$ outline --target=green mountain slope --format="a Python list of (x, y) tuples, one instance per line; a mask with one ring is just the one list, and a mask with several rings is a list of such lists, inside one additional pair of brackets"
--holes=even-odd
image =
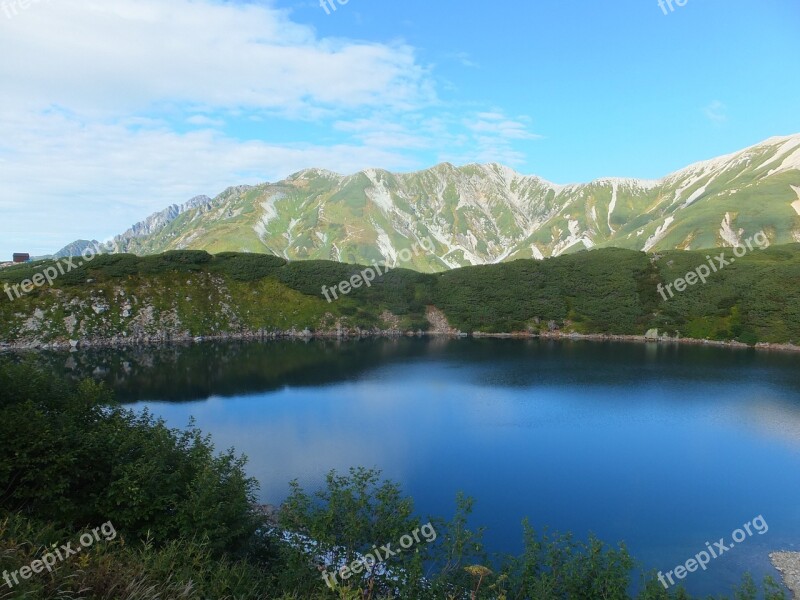
[(654, 182), (631, 179), (604, 179), (589, 183), (563, 186), (520, 174), (498, 164), (455, 167), (446, 163), (418, 173), (398, 174), (372, 169), (346, 177), (318, 169), (305, 170), (277, 183), (231, 188), (213, 200), (203, 196), (153, 215), (116, 238), (121, 251), (142, 255), (182, 249), (268, 253), (292, 260), (329, 260), (348, 263), (394, 262), (401, 251), (429, 238), (435, 251), (415, 257), (403, 266), (426, 272), (519, 259), (557, 256), (588, 248), (613, 246), (637, 250), (699, 249), (735, 245), (763, 229), (774, 245), (800, 241), (800, 135), (772, 139), (737, 153), (694, 165)]

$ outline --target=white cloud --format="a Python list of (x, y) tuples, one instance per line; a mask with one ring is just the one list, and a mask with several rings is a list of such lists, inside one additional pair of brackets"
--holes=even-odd
[(225, 125), (225, 121), (221, 119), (215, 119), (201, 114), (197, 114), (189, 117), (185, 120), (188, 124), (200, 126), (202, 127), (217, 128), (223, 127)]
[[(46, 254), (77, 238), (112, 236), (154, 211), (199, 194), (213, 195), (232, 185), (277, 180), (297, 170), (314, 166), (348, 174), (370, 166), (405, 171), (429, 165), (419, 163), (419, 153), (475, 160), (519, 162), (520, 155), (512, 149), (511, 142), (532, 139), (524, 119), (508, 119), (498, 110), (464, 121), (463, 116), (450, 113), (435, 93), (436, 83), (429, 68), (419, 63), (413, 48), (401, 42), (385, 44), (319, 37), (313, 28), (293, 22), (288, 13), (268, 6), (208, 0), (42, 0), (8, 19), (0, 13), (0, 80), (4, 83), (0, 103), (0, 259), (14, 250)], [(298, 133), (296, 143), (265, 140), (276, 124), (284, 137), (296, 122), (323, 134)], [(259, 131), (249, 136), (243, 123), (250, 123)]]
[(0, 244), (7, 255), (11, 243), (37, 254), (48, 253), (76, 238), (112, 236), (151, 213), (199, 194), (215, 195), (230, 185), (278, 180), (289, 174), (313, 165), (348, 174), (369, 165), (401, 169), (412, 165), (404, 155), (366, 146), (352, 145), (272, 144), (261, 141), (242, 142), (209, 130), (178, 134), (166, 127), (133, 129), (126, 124), (84, 124), (61, 114), (35, 116), (28, 115), (23, 126), (8, 116), (0, 116), (0, 139), (15, 139), (13, 159), (0, 159), (0, 179), (3, 183), (3, 193), (0, 199)]
[(466, 117), (444, 111), (438, 112), (436, 117), (424, 117), (417, 115), (403, 115), (402, 122), (394, 121), (391, 114), (377, 113), (371, 116), (347, 121), (339, 121), (334, 125), (337, 130), (349, 133), (358, 141), (377, 148), (388, 149), (426, 149), (436, 154), (440, 162), (446, 161), (457, 164), (477, 162), (499, 162), (515, 166), (525, 161), (524, 154), (514, 149), (514, 143), (523, 140), (535, 140), (543, 137), (530, 131), (530, 120), (526, 117), (508, 118), (500, 109), (490, 112), (480, 112)]
[(464, 52), (454, 52), (446, 55), (446, 59), (447, 58), (454, 60), (460, 63), (464, 67), (477, 69), (481, 66), (472, 59), (468, 53)]
[(42, 107), (56, 105), (81, 114), (99, 112), (106, 114), (146, 110), (158, 105), (181, 104), (271, 111), (296, 117), (345, 106), (349, 108), (376, 104), (402, 109), (416, 108), (435, 99), (426, 70), (417, 64), (412, 47), (401, 44), (381, 44), (317, 38), (312, 28), (291, 22), (286, 12), (263, 6), (212, 2), (208, 0), (61, 0), (34, 7), (12, 19), (0, 19), (0, 78), (5, 84), (1, 107)]
[(541, 136), (528, 131), (529, 125), (529, 120), (525, 117), (520, 117), (516, 119), (507, 118), (502, 112), (486, 112), (477, 114), (475, 119), (471, 119), (465, 122), (465, 125), (472, 131), (483, 136), (488, 135), (504, 140), (528, 140), (541, 138)]
[(715, 100), (703, 109), (704, 113), (709, 120), (716, 124), (720, 124), (726, 122), (728, 119), (726, 105), (720, 101)]
[(508, 117), (502, 110), (496, 109), (489, 112), (481, 112), (464, 121), (464, 126), (470, 133), (468, 144), (469, 154), (457, 154), (449, 160), (456, 163), (471, 161), (483, 163), (498, 162), (512, 166), (521, 165), (525, 160), (525, 155), (515, 148), (514, 144), (519, 141), (540, 139), (544, 137), (530, 131), (530, 119), (524, 116), (514, 117)]

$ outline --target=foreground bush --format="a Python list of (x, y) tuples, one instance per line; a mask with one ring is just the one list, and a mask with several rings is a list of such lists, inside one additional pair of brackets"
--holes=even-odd
[(17, 512), (62, 528), (76, 530), (110, 521), (130, 536), (160, 544), (184, 537), (205, 537), (215, 553), (241, 550), (257, 528), (250, 508), (255, 499), (256, 482), (245, 475), (243, 458), (236, 457), (231, 451), (216, 456), (211, 442), (192, 426), (184, 432), (174, 431), (147, 413), (137, 415), (114, 404), (107, 390), (88, 380), (75, 387), (54, 379), (27, 365), (11, 365), (0, 369), (0, 507), (0, 511)]
[[(271, 581), (264, 570), (246, 561), (218, 557), (207, 541), (188, 538), (174, 540), (158, 547), (149, 541), (137, 542), (120, 537), (112, 541), (103, 541), (81, 551), (80, 555), (57, 563), (51, 574), (46, 571), (11, 589), (0, 580), (0, 599), (23, 598), (45, 599), (80, 598), (99, 600), (132, 600), (270, 598), (268, 587)], [(15, 514), (0, 520), (0, 571), (15, 571), (41, 557), (44, 553), (76, 537), (75, 532), (57, 530)]]

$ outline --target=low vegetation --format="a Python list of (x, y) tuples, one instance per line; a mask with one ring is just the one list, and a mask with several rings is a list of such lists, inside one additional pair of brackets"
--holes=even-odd
[[(333, 287), (359, 273), (364, 267), (324, 261), (289, 262), (271, 255), (224, 253), (213, 256), (202, 251), (175, 251), (156, 256), (102, 255), (22, 297), (9, 299), (8, 292), (0, 295), (0, 342), (33, 345), (73, 340), (125, 338), (129, 339), (235, 335), (250, 332), (366, 330), (429, 330), (427, 311), (431, 305), (443, 312), (452, 328), (465, 332), (572, 332), (588, 334), (642, 334), (655, 327), (663, 334), (713, 340), (734, 340), (745, 343), (800, 343), (800, 244), (755, 250), (696, 286), (665, 300), (656, 290), (708, 261), (705, 252), (673, 251), (658, 255), (618, 249), (603, 249), (539, 261), (528, 260), (428, 274), (396, 269), (330, 303), (323, 298), (322, 286)], [(20, 284), (51, 264), (41, 262), (0, 270), (0, 286)]]

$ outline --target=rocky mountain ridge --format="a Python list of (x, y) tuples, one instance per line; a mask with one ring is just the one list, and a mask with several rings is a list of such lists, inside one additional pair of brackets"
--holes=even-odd
[(230, 188), (212, 200), (203, 195), (155, 214), (114, 239), (121, 251), (147, 255), (174, 249), (201, 249), (214, 253), (226, 251), (269, 253), (291, 260), (318, 259), (367, 264), (376, 261), (394, 262), (401, 251), (430, 236), (436, 249), (404, 266), (427, 272), (527, 258), (541, 259), (598, 247), (619, 247), (650, 252), (672, 249), (690, 250), (735, 245), (763, 230), (774, 245), (800, 241), (800, 134), (773, 138), (739, 152), (691, 165), (659, 180), (605, 178), (584, 184), (558, 185), (536, 176), (526, 176), (500, 164), (456, 166), (445, 163), (420, 172), (399, 174), (372, 168), (346, 177), (319, 168), (300, 171), (280, 182)]

